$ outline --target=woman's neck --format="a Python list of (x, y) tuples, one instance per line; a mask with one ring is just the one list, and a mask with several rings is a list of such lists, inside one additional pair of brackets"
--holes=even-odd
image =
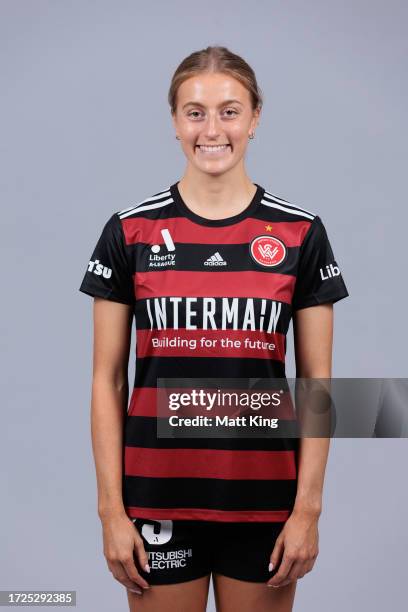
[(192, 176), (187, 171), (179, 181), (178, 188), (181, 196), (184, 201), (190, 210), (199, 215), (213, 219), (229, 217), (238, 214), (247, 208), (256, 192), (256, 187), (246, 174), (242, 174), (238, 177), (231, 178), (230, 176), (215, 177), (207, 175), (199, 175)]

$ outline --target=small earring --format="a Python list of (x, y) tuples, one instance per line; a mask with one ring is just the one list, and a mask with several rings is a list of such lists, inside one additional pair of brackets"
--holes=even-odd
[(180, 139), (176, 134), (176, 139), (180, 140)]
[(250, 134), (248, 138), (251, 139), (253, 139), (255, 135), (254, 134), (253, 132), (252, 134)]

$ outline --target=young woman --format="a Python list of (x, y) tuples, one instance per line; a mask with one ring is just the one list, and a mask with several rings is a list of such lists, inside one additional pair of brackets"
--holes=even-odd
[[(244, 158), (259, 122), (262, 100), (254, 72), (243, 59), (223, 47), (209, 47), (186, 58), (175, 71), (168, 96), (176, 135), (188, 162), (182, 179), (110, 217), (94, 250), (80, 290), (94, 297), (94, 358), (91, 421), (98, 490), (98, 510), (103, 529), (104, 554), (113, 576), (127, 588), (130, 611), (205, 611), (211, 572), (218, 611), (291, 611), (297, 580), (312, 570), (318, 551), (318, 520), (321, 510), (323, 481), (329, 443), (328, 438), (165, 438), (156, 434), (159, 379), (204, 378), (232, 379), (285, 377), (286, 332), (293, 317), (297, 377), (331, 378), (333, 303), (348, 295), (320, 217), (273, 194), (247, 177)], [(137, 330), (135, 383), (128, 406), (128, 362), (133, 315)]]

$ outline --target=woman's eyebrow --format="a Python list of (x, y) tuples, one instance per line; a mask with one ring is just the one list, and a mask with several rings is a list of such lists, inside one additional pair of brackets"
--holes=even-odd
[[(239, 101), (240, 100), (235, 99), (230, 99), (222, 102), (217, 106), (223, 106), (228, 104), (237, 103), (241, 105), (243, 104)], [(182, 108), (184, 109), (186, 106), (190, 105), (199, 106), (205, 108), (205, 105), (199, 102), (191, 101), (185, 103)]]

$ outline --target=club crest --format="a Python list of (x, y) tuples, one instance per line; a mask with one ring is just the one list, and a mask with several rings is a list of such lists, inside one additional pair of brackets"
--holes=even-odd
[(250, 244), (250, 253), (253, 259), (259, 264), (266, 267), (275, 267), (281, 264), (286, 259), (287, 253), (287, 249), (284, 243), (279, 239), (273, 236), (267, 235), (262, 235), (254, 238)]

